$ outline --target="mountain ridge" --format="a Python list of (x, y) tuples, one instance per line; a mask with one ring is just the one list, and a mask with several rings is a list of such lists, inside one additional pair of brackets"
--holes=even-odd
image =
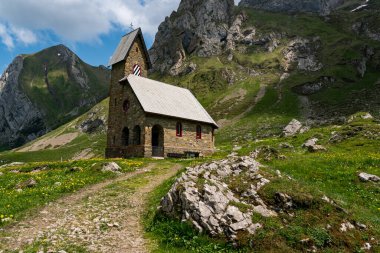
[(0, 131), (1, 135), (0, 142), (0, 147), (11, 148), (19, 146), (26, 142), (34, 139), (83, 113), (107, 96), (109, 72), (105, 67), (93, 67), (85, 63), (69, 49), (65, 45), (60, 44), (45, 49), (34, 54), (17, 56), (0, 77)]

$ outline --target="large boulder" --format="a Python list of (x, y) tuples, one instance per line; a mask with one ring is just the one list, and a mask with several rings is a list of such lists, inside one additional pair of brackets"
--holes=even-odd
[[(226, 237), (231, 241), (235, 241), (239, 233), (253, 234), (262, 227), (259, 221), (254, 221), (252, 214), (256, 213), (260, 215), (268, 217), (277, 215), (260, 197), (257, 191), (270, 181), (259, 174), (259, 168), (260, 164), (250, 157), (239, 157), (232, 155), (227, 159), (199, 165), (193, 168), (187, 168), (186, 172), (181, 175), (161, 202), (161, 211), (170, 216), (173, 216), (189, 222), (200, 232), (205, 232), (213, 236), (221, 235)], [(229, 185), (228, 181), (238, 178), (245, 177), (251, 184), (249, 188), (240, 195), (234, 192), (233, 186)]]

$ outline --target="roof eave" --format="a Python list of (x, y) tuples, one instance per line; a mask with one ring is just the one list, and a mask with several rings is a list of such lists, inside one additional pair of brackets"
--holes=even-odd
[(144, 112), (147, 114), (160, 116), (164, 116), (170, 118), (184, 120), (195, 122), (206, 124), (213, 126), (214, 129), (218, 129), (219, 127), (215, 122), (211, 122), (201, 121), (193, 119), (186, 118), (182, 117), (175, 116), (164, 114), (153, 112), (146, 111), (144, 108)]

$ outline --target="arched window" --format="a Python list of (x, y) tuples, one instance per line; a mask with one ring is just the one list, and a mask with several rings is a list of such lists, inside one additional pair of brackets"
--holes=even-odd
[(127, 98), (123, 103), (123, 110), (126, 114), (128, 112), (130, 105), (129, 101)]
[(136, 145), (141, 145), (141, 130), (140, 126), (136, 125), (133, 130), (133, 144)]
[(182, 137), (182, 133), (183, 131), (182, 127), (182, 123), (178, 122), (177, 121), (176, 128), (176, 136), (178, 137)]
[(196, 128), (196, 139), (202, 139), (202, 129), (200, 125), (197, 125)]
[(129, 129), (126, 127), (125, 127), (122, 132), (122, 145), (124, 146), (128, 146), (129, 144)]

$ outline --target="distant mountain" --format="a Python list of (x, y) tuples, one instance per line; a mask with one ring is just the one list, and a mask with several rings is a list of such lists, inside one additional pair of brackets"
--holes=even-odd
[(23, 55), (17, 56), (4, 72), (0, 79), (0, 147), (3, 149), (16, 147), (36, 138), (82, 114), (107, 96), (110, 71), (103, 66), (95, 67), (89, 65), (84, 62), (69, 49), (63, 45), (57, 45), (31, 55)]

